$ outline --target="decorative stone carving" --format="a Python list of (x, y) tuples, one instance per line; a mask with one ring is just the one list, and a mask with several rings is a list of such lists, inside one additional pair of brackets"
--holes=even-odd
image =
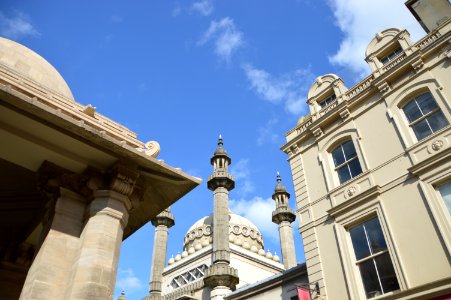
[(390, 87), (387, 82), (384, 82), (378, 86), (378, 88), (381, 93), (385, 93), (389, 91), (390, 89)]
[(432, 150), (437, 151), (441, 149), (443, 147), (444, 143), (442, 140), (437, 140), (435, 141), (431, 144), (431, 146)]
[(126, 196), (130, 196), (133, 192), (136, 181), (140, 174), (136, 171), (119, 164), (118, 163), (111, 171), (110, 189), (115, 191)]
[(350, 114), (349, 110), (347, 109), (342, 110), (339, 114), (340, 116), (343, 120), (347, 118)]
[(89, 116), (92, 117), (96, 116), (95, 115), (96, 109), (96, 107), (95, 107), (90, 104), (88, 104), (88, 105), (84, 107), (83, 112), (84, 113)]
[(412, 67), (413, 67), (415, 71), (419, 71), (424, 65), (424, 63), (422, 59), (420, 57), (419, 59), (413, 62), (412, 63)]
[(351, 197), (356, 194), (357, 190), (356, 187), (352, 186), (348, 188), (346, 192), (346, 194), (350, 197)]
[(320, 137), (323, 133), (324, 132), (320, 129), (322, 128), (317, 127), (317, 128), (312, 129), (312, 132), (315, 137)]
[(159, 155), (161, 149), (159, 143), (155, 141), (150, 141), (145, 144), (145, 154), (155, 158)]

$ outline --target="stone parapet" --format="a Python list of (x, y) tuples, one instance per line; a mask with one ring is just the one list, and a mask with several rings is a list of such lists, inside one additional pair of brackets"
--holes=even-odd
[(227, 264), (215, 264), (209, 267), (206, 271), (204, 277), (204, 284), (209, 287), (214, 288), (220, 286), (228, 287), (233, 290), (234, 290), (236, 286), (239, 282), (238, 271)]
[(213, 191), (220, 187), (226, 188), (229, 191), (234, 189), (235, 185), (234, 179), (233, 176), (228, 174), (224, 172), (223, 174), (216, 172), (214, 174), (208, 177), (208, 179), (207, 186), (209, 190)]

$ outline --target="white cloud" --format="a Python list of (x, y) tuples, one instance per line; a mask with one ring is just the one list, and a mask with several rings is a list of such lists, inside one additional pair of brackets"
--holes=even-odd
[(28, 17), (24, 14), (20, 12), (15, 12), (15, 15), (11, 17), (7, 17), (4, 13), (0, 11), (0, 35), (10, 38), (15, 39), (19, 39), (26, 36), (39, 36), (40, 34), (33, 26), (30, 22)]
[(309, 69), (298, 69), (293, 72), (288, 73), (277, 76), (274, 76), (262, 69), (258, 69), (247, 63), (243, 68), (250, 83), (250, 87), (254, 92), (265, 100), (275, 104), (283, 103), (287, 111), (293, 114), (298, 115), (306, 112), (307, 107), (305, 97), (308, 89), (314, 81), (315, 77)]
[(129, 268), (130, 269), (123, 270), (119, 270), (117, 278), (116, 288), (118, 288), (127, 292), (129, 292), (128, 293), (141, 288), (143, 287), (143, 285), (139, 278), (137, 278), (134, 274), (133, 270)]
[(208, 16), (209, 15), (213, 12), (214, 8), (211, 2), (207, 0), (201, 0), (203, 1), (199, 1), (192, 4), (191, 9), (192, 10), (197, 12), (204, 16)]
[(250, 193), (254, 191), (254, 185), (251, 179), (250, 173), (249, 160), (247, 159), (241, 159), (235, 163), (230, 166), (230, 174), (233, 175), (236, 182), (238, 196), (239, 195), (243, 197)]
[(279, 133), (278, 135), (274, 129), (275, 125), (279, 123), (277, 118), (272, 118), (264, 125), (266, 126), (258, 128), (258, 132), (257, 145), (260, 146), (264, 145), (266, 143), (278, 143), (280, 138)]
[[(249, 200), (230, 200), (229, 205), (230, 209), (235, 213), (240, 215), (248, 219), (255, 224), (262, 234), (265, 239), (271, 239), (274, 244), (279, 244), (279, 239), (278, 226), (271, 221), (272, 216), (272, 212), (275, 208), (274, 201), (270, 198), (265, 199), (257, 196)], [(270, 250), (276, 250), (275, 248)]]
[(227, 17), (217, 21), (212, 21), (209, 27), (198, 42), (198, 45), (203, 45), (210, 41), (214, 41), (214, 51), (216, 55), (224, 61), (229, 62), (231, 58), (238, 48), (243, 47), (243, 33), (239, 31), (236, 27), (233, 19)]
[(124, 20), (125, 19), (121, 16), (115, 15), (111, 15), (110, 17), (110, 21), (114, 23), (122, 23)]
[(182, 8), (180, 4), (178, 3), (177, 2), (173, 10), (172, 11), (172, 16), (175, 17), (181, 14), (182, 10)]
[(332, 64), (343, 66), (362, 77), (368, 74), (370, 70), (366, 62), (364, 61), (366, 48), (369, 43), (376, 33), (388, 28), (396, 27), (401, 28), (407, 28), (410, 33), (413, 41), (425, 34), (404, 4), (405, 1), (381, 0), (376, 1), (370, 0), (329, 0), (329, 4), (334, 14), (336, 20), (336, 24), (344, 34), (344, 37), (337, 52), (328, 58)]

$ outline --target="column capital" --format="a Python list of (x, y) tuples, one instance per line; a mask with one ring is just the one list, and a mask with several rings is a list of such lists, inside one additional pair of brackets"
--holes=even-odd
[(131, 196), (134, 190), (136, 182), (139, 176), (139, 172), (131, 167), (126, 166), (122, 164), (117, 164), (111, 168), (109, 172), (111, 177), (110, 178), (109, 188), (114, 191), (127, 196)]
[(128, 221), (128, 212), (131, 208), (131, 203), (127, 196), (119, 193), (112, 190), (98, 190), (94, 192), (94, 200), (92, 200), (89, 206), (88, 212), (90, 217), (97, 215), (107, 215), (116, 219), (120, 220), (122, 228), (126, 228), (125, 227)]

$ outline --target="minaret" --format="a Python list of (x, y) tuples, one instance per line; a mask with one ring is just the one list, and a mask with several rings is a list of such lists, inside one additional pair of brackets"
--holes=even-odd
[(175, 224), (174, 220), (174, 216), (170, 212), (170, 208), (168, 208), (162, 212), (152, 219), (151, 221), (155, 228), (154, 242), (153, 247), (152, 264), (149, 293), (151, 293), (147, 299), (162, 299), (161, 293), (162, 293), (162, 275), (166, 260), (166, 256), (168, 236), (168, 229)]
[(223, 143), (221, 135), (219, 137), (218, 147), (214, 153), (214, 155), (211, 159), (211, 163), (214, 168), (213, 174), (209, 176), (207, 185), (214, 195), (213, 237), (213, 247), (212, 264), (205, 273), (204, 278), (204, 284), (212, 289), (210, 296), (211, 300), (220, 300), (232, 290), (234, 290), (239, 281), (237, 269), (230, 267), (229, 230), (228, 192), (234, 188), (234, 177), (228, 174), (228, 167), (231, 163), (231, 159), (228, 157), (227, 153), (223, 147)]
[(295, 249), (293, 236), (293, 232), (291, 223), (296, 219), (296, 215), (294, 211), (288, 206), (288, 202), (290, 195), (286, 190), (285, 186), (281, 185), (281, 177), (277, 171), (277, 184), (272, 198), (276, 203), (276, 210), (272, 214), (272, 221), (279, 225), (279, 232), (283, 263), (286, 269), (292, 268), (297, 265), (295, 253)]

